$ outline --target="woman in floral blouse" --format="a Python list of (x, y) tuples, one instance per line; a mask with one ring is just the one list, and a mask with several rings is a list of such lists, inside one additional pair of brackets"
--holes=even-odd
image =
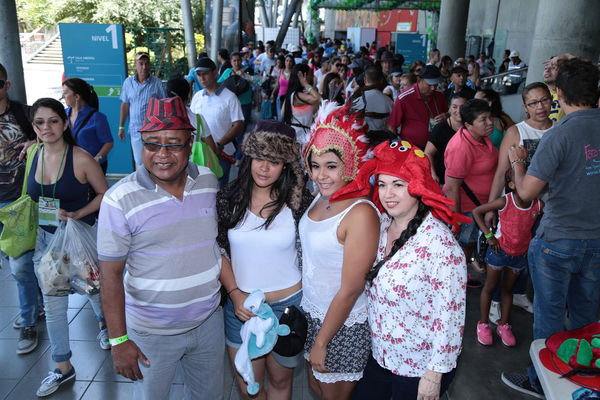
[(363, 166), (356, 180), (358, 186), (366, 189), (365, 180), (375, 173), (377, 188), (373, 194), (373, 202), (386, 213), (381, 218), (381, 232), (376, 264), (369, 274), (367, 289), (369, 326), (372, 332), (372, 353), (363, 376), (354, 393), (354, 399), (416, 399), (431, 400), (438, 399), (447, 389), (454, 375), (458, 355), (460, 354), (465, 316), (465, 288), (467, 276), (464, 253), (445, 223), (457, 226), (459, 222), (468, 222), (468, 218), (454, 212), (448, 207), (454, 203), (444, 196), (431, 176), (429, 162), (422, 151), (407, 141), (380, 144), (374, 151), (375, 157)]

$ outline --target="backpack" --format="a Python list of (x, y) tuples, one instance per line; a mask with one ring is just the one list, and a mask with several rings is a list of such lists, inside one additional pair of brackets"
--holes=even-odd
[(250, 85), (247, 80), (232, 72), (230, 76), (225, 80), (223, 81), (222, 85), (231, 91), (237, 96), (241, 95), (250, 89)]

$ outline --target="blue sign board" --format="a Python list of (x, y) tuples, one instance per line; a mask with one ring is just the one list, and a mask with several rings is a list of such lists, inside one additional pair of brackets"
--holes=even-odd
[(408, 33), (392, 33), (392, 42), (395, 38), (395, 53), (400, 53), (404, 56), (406, 65), (410, 65), (415, 61), (420, 60), (425, 62), (427, 58), (428, 35), (424, 34)]
[(99, 98), (99, 110), (107, 116), (114, 142), (114, 146), (108, 156), (108, 173), (119, 174), (127, 174), (133, 171), (132, 157), (129, 134), (123, 142), (118, 137), (119, 118), (121, 102), (120, 97), (122, 84), (126, 77), (126, 63), (125, 58), (123, 26), (114, 24), (74, 24), (60, 23), (59, 26), (62, 44), (63, 60), (66, 78), (76, 77), (83, 79), (93, 86)]

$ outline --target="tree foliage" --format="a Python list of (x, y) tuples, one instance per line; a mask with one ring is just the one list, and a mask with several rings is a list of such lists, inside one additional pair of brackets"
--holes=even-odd
[[(183, 28), (180, 0), (38, 0), (16, 0), (18, 18), (21, 24), (29, 31), (39, 27), (49, 27), (61, 22), (119, 24), (129, 27), (164, 27)], [(204, 33), (204, 20), (205, 0), (191, 0), (194, 19), (194, 28), (196, 32)]]

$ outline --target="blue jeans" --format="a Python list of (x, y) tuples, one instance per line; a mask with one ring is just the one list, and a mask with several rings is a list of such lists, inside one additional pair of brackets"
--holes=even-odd
[(132, 398), (136, 400), (161, 399), (168, 399), (177, 364), (181, 363), (184, 376), (184, 399), (223, 399), (224, 365), (225, 341), (223, 329), (224, 324), (222, 307), (218, 307), (210, 317), (199, 326), (187, 332), (176, 335), (159, 335), (128, 328), (128, 337), (134, 341), (150, 362), (149, 367), (141, 363), (138, 364), (145, 379), (134, 382), (134, 392)]
[(28, 327), (35, 326), (39, 313), (39, 307), (40, 303), (38, 282), (35, 273), (33, 261), (34, 250), (26, 252), (15, 258), (9, 256), (9, 262), (12, 275), (17, 283), (20, 309), (20, 313), (22, 320), (22, 326)]
[(219, 188), (222, 188), (226, 186), (229, 182), (229, 178), (231, 166), (232, 164), (228, 161), (223, 158), (219, 157), (218, 159), (223, 171), (223, 173), (222, 177), (218, 179)]
[[(46, 324), (51, 347), (51, 351), (52, 359), (56, 362), (63, 362), (69, 360), (72, 355), (69, 344), (69, 335), (67, 314), (68, 304), (68, 296), (48, 296), (43, 294), (46, 316)], [(38, 227), (35, 251), (33, 257), (33, 262), (36, 273), (41, 259), (49, 243), (54, 235)], [(97, 321), (104, 324), (105, 322), (101, 307), (99, 294), (87, 296), (89, 299)]]
[[(529, 268), (535, 292), (534, 301), (534, 326), (533, 335), (534, 339), (546, 338), (565, 329), (564, 322), (565, 310), (568, 303), (571, 329), (578, 329), (596, 321), (599, 304), (598, 288), (600, 287), (600, 240), (581, 240), (565, 239), (549, 242), (536, 236), (530, 243), (528, 254)], [(527, 370), (531, 385), (541, 392), (541, 388), (534, 366), (529, 366)]]
[(142, 157), (142, 149), (143, 145), (142, 143), (141, 134), (137, 132), (134, 133), (130, 132), (130, 138), (134, 161), (137, 167), (143, 166)]

